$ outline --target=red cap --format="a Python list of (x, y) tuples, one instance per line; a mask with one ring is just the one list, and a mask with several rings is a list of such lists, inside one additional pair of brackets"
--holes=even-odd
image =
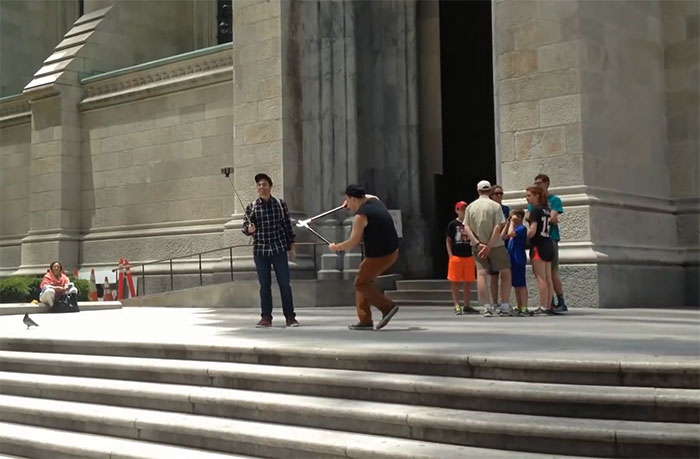
[(455, 210), (459, 210), (460, 209), (465, 208), (468, 206), (467, 202), (463, 201), (460, 201), (455, 204)]

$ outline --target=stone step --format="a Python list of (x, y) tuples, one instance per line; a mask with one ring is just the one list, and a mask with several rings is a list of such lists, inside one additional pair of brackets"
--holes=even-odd
[[(104, 405), (134, 407), (285, 424), (470, 446), (533, 452), (613, 457), (619, 449), (634, 457), (641, 457), (647, 448), (665, 448), (667, 454), (683, 456), (684, 448), (671, 453), (678, 445), (685, 444), (685, 448), (692, 448), (698, 427), (692, 424), (662, 423), (520, 415), (360, 401), (331, 398), (203, 387), (39, 375), (18, 375), (13, 379), (2, 376), (3, 393), (8, 396), (17, 395), (15, 389), (23, 386), (45, 398)], [(0, 396), (0, 413), (6, 421), (31, 422), (24, 411), (17, 413), (15, 398), (6, 406)], [(63, 427), (51, 423), (48, 427)]]
[[(5, 303), (0, 305), (0, 316), (4, 315), (37, 314), (49, 313), (49, 307), (43, 304), (19, 303)], [(89, 301), (87, 302), (79, 302), (78, 305), (81, 311), (81, 312), (106, 310), (121, 309), (122, 305), (120, 301)]]
[[(0, 450), (21, 457), (57, 458), (78, 457), (164, 459), (186, 458), (191, 459), (252, 459), (254, 456), (243, 456), (204, 451), (199, 449), (162, 445), (146, 441), (118, 438), (103, 435), (89, 434), (4, 422), (0, 422)], [(12, 457), (0, 455), (0, 458)]]
[[(394, 290), (385, 292), (386, 296), (395, 301), (402, 300), (430, 300), (447, 301), (452, 305), (452, 295), (450, 290)], [(469, 298), (473, 301), (478, 301), (478, 295), (476, 291), (472, 291)], [(460, 292), (459, 298), (461, 301), (464, 297), (464, 293)]]
[[(251, 345), (247, 346), (212, 345), (197, 343), (165, 343), (137, 341), (125, 342), (109, 342), (90, 340), (0, 337), (0, 349), (45, 353), (100, 355), (234, 362), (319, 368), (401, 373), (416, 375), (449, 376), (484, 379), (590, 385), (651, 387), (696, 389), (700, 387), (700, 367), (699, 363), (623, 362), (616, 360), (532, 359), (524, 357), (503, 357), (495, 355), (461, 355), (379, 350), (370, 355), (364, 350), (344, 349), (307, 348)], [(493, 320), (531, 320), (514, 317)], [(0, 357), (0, 370), (4, 363)]]
[[(474, 457), (493, 458), (532, 458), (544, 456), (536, 454), (401, 439), (382, 436), (342, 432), (331, 430), (238, 420), (218, 417), (81, 403), (0, 395), (0, 409), (3, 419), (18, 423), (32, 423), (55, 429), (62, 429), (127, 438), (137, 438), (155, 442), (222, 452), (267, 457), (323, 457), (334, 458), (361, 457), (406, 459)], [(670, 432), (668, 439), (678, 446), (684, 442), (685, 432)], [(652, 441), (660, 436), (654, 435)]]
[[(445, 279), (418, 279), (416, 280), (400, 280), (396, 281), (396, 290), (436, 290), (451, 291), (451, 283)], [(476, 281), (471, 284), (472, 291), (476, 291)]]
[(337, 370), (216, 362), (96, 356), (41, 354), (1, 351), (0, 356), (0, 379), (4, 393), (27, 396), (38, 396), (45, 391), (64, 391), (59, 380), (51, 380), (55, 375), (191, 385), (338, 398), (472, 410), (536, 415), (671, 422), (700, 423), (700, 393), (691, 390), (545, 384), (386, 373), (378, 377), (378, 373), (349, 370)]
[[(443, 306), (451, 309), (454, 305), (451, 299), (421, 299), (417, 300), (411, 299), (394, 299), (389, 295), (386, 296), (393, 299), (395, 304), (401, 306), (405, 306), (409, 307), (414, 306)], [(474, 307), (478, 306), (478, 302), (472, 299), (469, 304)]]

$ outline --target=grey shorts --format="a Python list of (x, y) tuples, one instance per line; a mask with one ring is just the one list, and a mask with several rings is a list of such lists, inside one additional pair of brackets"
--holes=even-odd
[(489, 255), (485, 258), (480, 258), (475, 250), (474, 257), (477, 263), (478, 269), (486, 270), (489, 273), (496, 273), (502, 270), (510, 269), (510, 258), (505, 246), (499, 246), (491, 249)]
[(559, 254), (558, 243), (559, 241), (552, 240), (553, 246), (553, 258), (551, 262), (551, 266), (553, 270), (558, 270), (559, 264)]

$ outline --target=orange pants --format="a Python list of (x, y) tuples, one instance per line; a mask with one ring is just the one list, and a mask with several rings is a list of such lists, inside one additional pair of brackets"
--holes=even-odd
[(360, 324), (367, 325), (372, 324), (372, 316), (370, 305), (374, 305), (384, 314), (388, 313), (393, 306), (393, 302), (381, 293), (374, 285), (374, 280), (393, 265), (396, 261), (398, 257), (398, 249), (391, 254), (381, 257), (367, 257), (361, 262), (357, 276), (354, 282), (357, 315), (359, 319)]

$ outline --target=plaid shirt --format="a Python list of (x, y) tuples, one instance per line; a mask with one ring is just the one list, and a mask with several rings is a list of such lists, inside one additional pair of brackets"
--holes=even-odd
[(242, 230), (243, 234), (248, 235), (248, 227), (252, 222), (257, 228), (253, 235), (254, 241), (254, 255), (272, 256), (289, 250), (291, 244), (295, 243), (295, 235), (293, 231), (289, 211), (287, 205), (283, 200), (272, 197), (266, 201), (260, 198), (246, 207), (244, 221)]

